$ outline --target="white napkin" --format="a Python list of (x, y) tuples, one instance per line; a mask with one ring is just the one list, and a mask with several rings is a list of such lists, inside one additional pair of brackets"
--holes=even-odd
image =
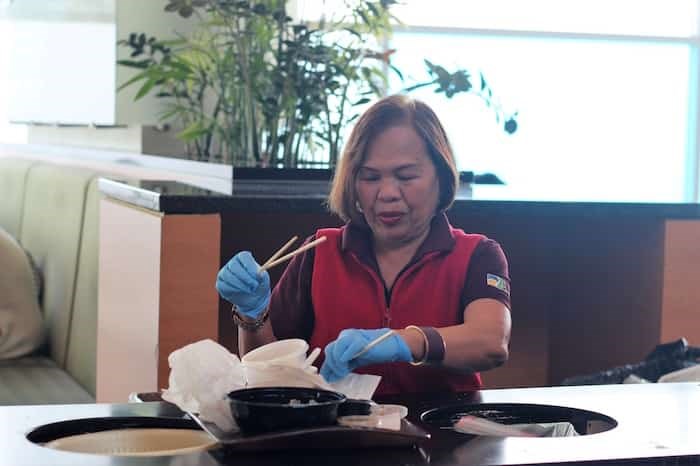
[(544, 423), (530, 424), (502, 424), (486, 419), (470, 415), (464, 415), (453, 426), (454, 430), (461, 433), (476, 435), (511, 437), (562, 437), (577, 436), (578, 434), (571, 423), (567, 422)]
[(367, 400), (371, 399), (377, 388), (381, 380), (381, 376), (351, 373), (340, 380), (330, 384), (332, 390), (345, 394), (348, 398), (361, 399)]

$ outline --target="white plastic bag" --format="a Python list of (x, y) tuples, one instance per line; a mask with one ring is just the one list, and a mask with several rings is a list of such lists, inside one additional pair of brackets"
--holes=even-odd
[(238, 357), (214, 341), (207, 339), (190, 344), (169, 354), (168, 361), (171, 369), (169, 377), (169, 385), (162, 395), (163, 399), (175, 404), (184, 411), (198, 413), (203, 420), (216, 423), (220, 428), (229, 431), (236, 428), (225, 400), (228, 392), (245, 387), (245, 382), (242, 366)]

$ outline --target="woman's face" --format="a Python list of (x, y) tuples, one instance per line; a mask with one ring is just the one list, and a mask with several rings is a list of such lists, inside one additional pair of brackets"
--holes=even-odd
[(358, 200), (364, 216), (372, 231), (376, 242), (389, 247), (402, 245), (417, 240), (423, 240), (428, 231), (439, 201), (439, 184), (435, 167), (421, 138), (410, 125), (403, 125), (388, 128), (377, 136), (369, 147), (366, 159), (359, 169), (355, 184)]

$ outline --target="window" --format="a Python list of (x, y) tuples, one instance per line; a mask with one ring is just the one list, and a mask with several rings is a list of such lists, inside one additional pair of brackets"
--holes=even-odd
[(662, 1), (658, 0), (567, 0), (494, 0), (487, 2), (444, 0), (438, 8), (425, 2), (408, 1), (394, 11), (406, 26), (397, 30), (389, 47), (398, 49), (392, 61), (408, 75), (407, 82), (392, 81), (391, 93), (398, 91), (415, 81), (425, 81), (428, 76), (423, 57), (447, 67), (450, 72), (463, 67), (476, 76), (482, 71), (505, 111), (518, 111), (519, 131), (509, 136), (495, 122), (494, 115), (476, 96), (465, 94), (448, 99), (425, 88), (413, 93), (436, 109), (450, 134), (460, 169), (495, 173), (523, 197), (567, 200), (677, 202), (698, 200), (696, 139), (697, 79), (696, 67), (698, 15), (697, 0)]
[(9, 29), (9, 25), (7, 21), (0, 18), (0, 143), (23, 143), (27, 141), (27, 130), (25, 126), (21, 125), (13, 125), (8, 121), (7, 108), (3, 103), (8, 102), (9, 98), (7, 94), (8, 65), (7, 65), (10, 49), (13, 45), (12, 40), (12, 35), (8, 33)]
[[(521, 197), (568, 200), (673, 202), (698, 201), (698, 158), (696, 149), (698, 24), (698, 0), (566, 0), (443, 0), (436, 2), (405, 0), (393, 10), (404, 26), (397, 27), (388, 47), (398, 49), (391, 59), (405, 74), (404, 82), (392, 78), (389, 92), (397, 92), (413, 83), (430, 79), (423, 58), (446, 67), (450, 72), (462, 67), (476, 76), (482, 71), (506, 113), (517, 111), (519, 127), (515, 134), (505, 134), (494, 115), (477, 96), (461, 93), (450, 99), (427, 88), (412, 92), (434, 108), (449, 131), (460, 169), (494, 173), (509, 185), (509, 195), (516, 191)], [(299, 0), (295, 3), (302, 17), (313, 18), (336, 10), (346, 0)]]
[[(499, 37), (448, 33), (404, 32), (395, 35), (392, 46), (398, 50), (393, 61), (404, 73), (407, 81), (427, 79), (423, 56), (446, 67), (465, 68), (482, 72), (506, 111), (518, 111), (519, 129), (513, 134), (506, 134), (495, 120), (495, 115), (476, 95), (464, 94), (449, 99), (425, 87), (412, 94), (428, 102), (442, 119), (450, 136), (460, 169), (494, 173), (523, 196), (579, 200), (650, 201), (680, 202), (686, 194), (684, 179), (688, 141), (689, 80), (691, 49), (687, 44), (580, 39)], [(392, 91), (400, 91), (402, 84), (394, 79)]]
[(440, 28), (515, 31), (535, 31), (545, 33), (569, 33), (688, 38), (697, 32), (697, 0), (613, 0), (568, 0), (564, 2), (557, 0), (490, 0), (486, 2), (475, 0), (441, 0), (437, 2), (427, 2), (419, 0), (405, 0), (392, 11), (402, 22), (410, 27), (426, 26)]

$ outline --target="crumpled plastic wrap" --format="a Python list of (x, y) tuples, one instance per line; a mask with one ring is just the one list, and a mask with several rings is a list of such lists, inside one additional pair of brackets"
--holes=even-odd
[(201, 419), (208, 422), (213, 422), (222, 429), (229, 431), (237, 428), (231, 415), (225, 398), (230, 391), (245, 388), (245, 381), (242, 364), (237, 356), (231, 353), (225, 348), (212, 340), (206, 339), (185, 346), (171, 353), (168, 358), (170, 369), (169, 386), (162, 394), (163, 399), (175, 404), (184, 411), (200, 414)]

